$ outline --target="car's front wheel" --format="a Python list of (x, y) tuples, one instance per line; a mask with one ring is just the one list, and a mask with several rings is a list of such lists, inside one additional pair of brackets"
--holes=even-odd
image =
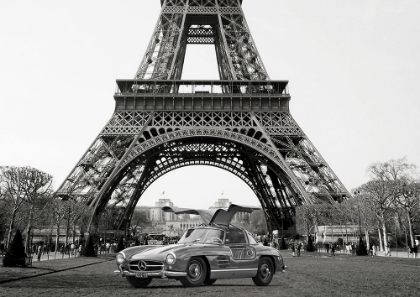
[(274, 273), (274, 266), (272, 261), (271, 258), (267, 257), (262, 257), (259, 262), (258, 271), (256, 276), (252, 278), (253, 282), (258, 286), (266, 286), (270, 284), (272, 280)]
[(187, 267), (186, 271), (187, 275), (185, 277), (181, 277), (180, 280), (183, 285), (189, 287), (200, 286), (204, 281), (206, 277), (207, 273), (207, 266), (205, 262), (202, 258), (191, 258), (187, 265)]
[(152, 280), (152, 278), (137, 278), (133, 276), (126, 276), (126, 280), (127, 280), (129, 284), (136, 288), (143, 288), (149, 285)]

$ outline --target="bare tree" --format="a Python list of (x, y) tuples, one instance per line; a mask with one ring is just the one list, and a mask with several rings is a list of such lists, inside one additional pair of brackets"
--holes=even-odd
[(357, 192), (358, 194), (363, 196), (366, 200), (366, 207), (370, 207), (373, 212), (378, 220), (383, 232), (384, 244), (384, 249), (382, 246), (381, 233), (380, 229), (378, 229), (380, 240), (380, 249), (388, 253), (388, 245), (387, 228), (386, 224), (388, 220), (392, 218), (393, 206), (393, 199), (397, 190), (393, 182), (388, 181), (384, 180), (373, 180), (361, 186)]
[(392, 181), (399, 181), (397, 180), (403, 181), (408, 179), (412, 176), (417, 175), (416, 170), (416, 165), (408, 163), (405, 157), (396, 160), (392, 159), (386, 162), (377, 162), (372, 164), (368, 167), (367, 172), (369, 173), (373, 180)]
[(368, 171), (373, 179), (373, 180), (382, 182), (383, 184), (387, 184), (389, 188), (393, 188), (392, 192), (393, 194), (392, 199), (395, 204), (403, 207), (407, 217), (408, 227), (410, 235), (411, 247), (414, 245), (414, 237), (413, 226), (412, 226), (414, 211), (420, 203), (419, 187), (416, 183), (415, 180), (418, 176), (416, 165), (407, 162), (406, 157), (395, 160), (391, 160), (383, 163), (379, 162), (373, 164), (368, 167)]
[(9, 204), (7, 203), (8, 201), (3, 197), (2, 199), (1, 192), (1, 187), (0, 190), (0, 242), (2, 242), (6, 233), (8, 218), (9, 212), (10, 214), (9, 208)]
[(29, 167), (1, 167), (0, 183), (1, 193), (2, 197), (8, 200), (11, 210), (7, 243), (9, 244), (14, 226), (17, 212), (26, 203), (28, 207), (27, 226), (26, 247), (29, 247), (29, 236), (34, 219), (35, 209), (44, 197), (51, 193), (51, 189), (52, 177), (49, 175), (37, 169)]
[(60, 231), (61, 225), (63, 221), (68, 213), (68, 201), (64, 201), (58, 198), (55, 197), (54, 196), (48, 204), (48, 212), (50, 213), (51, 219), (51, 224), (55, 227), (56, 231), (55, 252), (55, 259), (57, 255), (57, 251), (59, 247), (59, 243)]
[(377, 201), (376, 198), (372, 200), (371, 196), (367, 194), (359, 189), (357, 189), (353, 198), (348, 200), (346, 203), (349, 207), (347, 207), (352, 219), (353, 224), (359, 225), (359, 230), (360, 236), (365, 233), (366, 244), (369, 248), (370, 244), (370, 232), (376, 230), (374, 229), (382, 228), (382, 224), (377, 224), (381, 221), (377, 219), (376, 207), (373, 207)]
[(411, 247), (413, 247), (415, 243), (413, 227), (413, 222), (416, 217), (416, 214), (418, 214), (418, 210), (420, 206), (420, 184), (415, 182), (407, 182), (408, 183), (404, 182), (400, 183), (399, 187), (400, 187), (399, 195), (396, 196), (394, 201), (400, 206), (404, 209), (407, 220), (408, 225), (408, 229), (410, 237)]
[(29, 167), (23, 167), (22, 172), (24, 175), (22, 182), (23, 183), (24, 199), (28, 207), (28, 214), (26, 230), (26, 242), (25, 247), (27, 252), (30, 245), (30, 234), (32, 230), (34, 222), (39, 219), (43, 212), (43, 210), (49, 198), (52, 194), (52, 176), (37, 169)]
[(137, 231), (138, 229), (142, 230), (146, 230), (145, 229), (150, 222), (147, 219), (146, 215), (144, 211), (136, 210), (135, 210), (132, 216), (130, 224), (130, 228), (133, 238), (137, 237), (138, 236)]
[(17, 167), (2, 167), (0, 171), (0, 186), (3, 198), (6, 199), (10, 206), (10, 211), (8, 232), (6, 246), (7, 250), (9, 246), (11, 241), (12, 234), (14, 227), (16, 215), (18, 211), (21, 207), (25, 201), (25, 194), (24, 185), (22, 181), (24, 178), (21, 168)]
[[(78, 223), (79, 225), (80, 232), (82, 235), (84, 228), (83, 224), (84, 226), (83, 220), (86, 216), (90, 218), (92, 212), (92, 208), (88, 206), (81, 202), (73, 201), (75, 200), (70, 200), (69, 203), (68, 213), (69, 219), (68, 221), (70, 226), (72, 227), (72, 237), (73, 235), (72, 241), (74, 244), (75, 240), (76, 227)], [(67, 240), (66, 238), (66, 242), (67, 244)]]
[(263, 210), (256, 210), (251, 213), (250, 216), (251, 225), (253, 226), (253, 231), (258, 234), (266, 234), (267, 232), (267, 225), (266, 220), (264, 215)]

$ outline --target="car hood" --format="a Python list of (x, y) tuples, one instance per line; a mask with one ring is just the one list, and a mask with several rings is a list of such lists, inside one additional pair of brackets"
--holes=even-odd
[(174, 252), (179, 249), (185, 247), (185, 245), (183, 244), (173, 244), (175, 245), (161, 246), (149, 246), (149, 248), (146, 248), (136, 252), (131, 255), (130, 259), (132, 260), (147, 259), (145, 258), (152, 259), (156, 259), (157, 261), (156, 257), (160, 257), (160, 256), (164, 259), (169, 252)]

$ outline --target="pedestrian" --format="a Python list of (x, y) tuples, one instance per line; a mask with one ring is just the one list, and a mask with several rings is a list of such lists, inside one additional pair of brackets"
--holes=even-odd
[(329, 251), (330, 245), (328, 242), (326, 245), (325, 243), (326, 249), (327, 254), (329, 254)]
[(71, 251), (74, 256), (76, 255), (76, 245), (73, 243), (71, 243), (70, 247)]
[(386, 251), (386, 252), (385, 256), (391, 256), (390, 244), (388, 242), (385, 247)]
[(293, 242), (291, 245), (292, 253), (292, 257), (295, 257), (295, 246)]
[(266, 238), (265, 237), (263, 244), (264, 246), (268, 246), (268, 243)]
[(418, 251), (418, 247), (416, 243), (413, 248), (414, 259), (415, 258), (417, 258)]
[(331, 246), (331, 256), (334, 256), (335, 255), (336, 243), (332, 243)]
[(41, 244), (39, 244), (37, 250), (37, 261), (40, 261), (42, 253), (43, 253), (43, 248)]
[(297, 246), (297, 257), (300, 257), (300, 251), (302, 246), (303, 245), (299, 242)]
[(377, 251), (376, 246), (374, 243), (372, 246), (372, 257), (375, 256), (376, 256)]

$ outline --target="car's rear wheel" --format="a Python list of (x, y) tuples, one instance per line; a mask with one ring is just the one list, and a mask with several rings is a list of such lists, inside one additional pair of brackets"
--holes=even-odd
[(272, 280), (274, 273), (274, 266), (272, 261), (271, 258), (267, 257), (262, 257), (259, 262), (258, 271), (256, 276), (252, 278), (253, 282), (258, 286), (266, 286), (270, 284)]
[(189, 287), (199, 286), (203, 283), (206, 278), (207, 272), (207, 267), (205, 261), (201, 258), (191, 258), (187, 265), (187, 267), (186, 271), (187, 275), (185, 277), (181, 277), (180, 280), (183, 285)]
[(208, 279), (204, 281), (203, 284), (206, 285), (212, 285), (218, 280), (216, 279)]
[(143, 288), (149, 285), (152, 280), (152, 278), (137, 278), (133, 276), (126, 276), (126, 279), (129, 284), (136, 288)]

